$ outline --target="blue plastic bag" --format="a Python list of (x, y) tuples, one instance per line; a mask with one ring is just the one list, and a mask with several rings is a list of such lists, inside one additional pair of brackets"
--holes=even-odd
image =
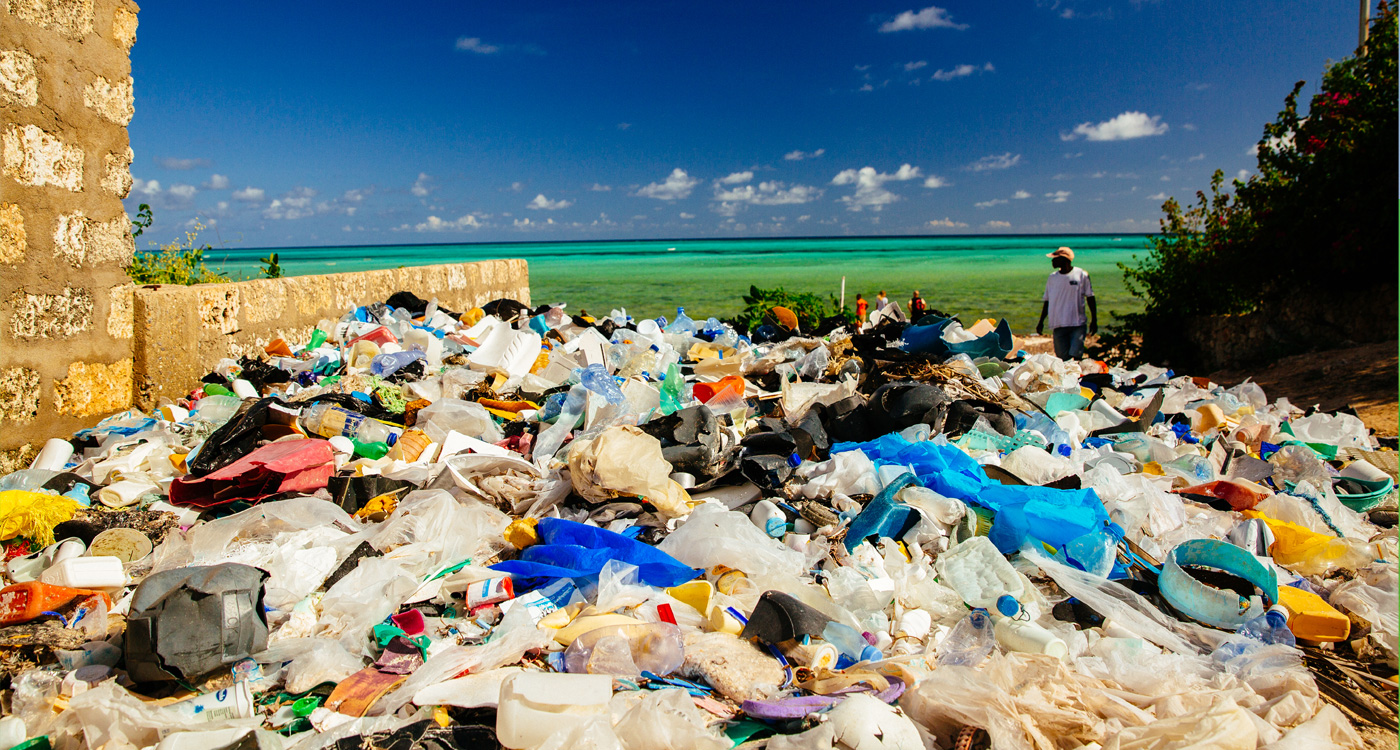
[(949, 444), (932, 441), (910, 442), (897, 433), (891, 433), (864, 443), (838, 443), (832, 447), (831, 454), (860, 449), (877, 465), (898, 465), (911, 467), (921, 485), (947, 497), (975, 502), (978, 495), (990, 482), (985, 473), (976, 462), (961, 450)]
[(540, 520), (536, 528), (543, 542), (524, 549), (517, 559), (495, 564), (490, 569), (513, 576), (522, 589), (533, 588), (561, 578), (579, 579), (595, 577), (610, 560), (619, 560), (637, 566), (639, 582), (662, 588), (679, 585), (700, 575), (701, 571), (687, 567), (671, 556), (649, 545), (607, 530), (558, 518), (545, 518)]

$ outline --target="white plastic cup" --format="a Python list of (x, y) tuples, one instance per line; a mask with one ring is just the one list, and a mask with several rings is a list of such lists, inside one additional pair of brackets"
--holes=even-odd
[(29, 468), (33, 469), (58, 472), (62, 470), (74, 454), (74, 447), (68, 440), (53, 438), (48, 440)]

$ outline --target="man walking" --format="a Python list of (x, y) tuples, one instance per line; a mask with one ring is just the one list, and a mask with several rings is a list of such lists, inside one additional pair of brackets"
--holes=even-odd
[(916, 323), (925, 315), (927, 308), (924, 300), (922, 299), (918, 290), (914, 290), (909, 304), (910, 316), (910, 321)]
[(1097, 334), (1097, 308), (1089, 274), (1081, 268), (1073, 266), (1074, 252), (1068, 247), (1061, 247), (1048, 255), (1055, 269), (1047, 280), (1040, 319), (1036, 327), (1037, 334), (1042, 334), (1048, 317), (1050, 323), (1056, 356), (1065, 360), (1083, 357), (1086, 330), (1085, 301), (1088, 306), (1087, 332)]

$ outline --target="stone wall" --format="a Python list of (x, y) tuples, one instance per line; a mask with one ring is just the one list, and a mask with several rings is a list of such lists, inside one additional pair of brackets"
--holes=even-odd
[(312, 328), (323, 319), (337, 319), (353, 307), (372, 301), (381, 301), (398, 291), (409, 291), (426, 300), (436, 297), (445, 308), (463, 311), (498, 298), (510, 298), (529, 304), (528, 263), (520, 258), (467, 263), (190, 286), (153, 286), (136, 288), (132, 306), (133, 318), (122, 324), (134, 332), (135, 404), (148, 410), (158, 406), (162, 398), (175, 399), (185, 394), (222, 359), (256, 353), (274, 339), (283, 338), (295, 347), (306, 344)]
[(129, 54), (136, 37), (138, 6), (129, 0), (0, 0), (0, 474), (29, 459), (47, 437), (66, 436), (132, 401), (132, 332), (129, 324), (131, 291), (123, 270), (135, 248), (121, 201), (131, 188), (131, 154), (126, 127), (134, 113)]

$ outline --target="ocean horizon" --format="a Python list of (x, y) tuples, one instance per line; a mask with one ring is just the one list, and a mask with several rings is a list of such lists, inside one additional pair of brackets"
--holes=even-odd
[(205, 263), (234, 279), (259, 277), (262, 258), (275, 251), (285, 276), (348, 272), (513, 257), (528, 260), (532, 302), (568, 302), (570, 311), (605, 314), (619, 307), (638, 317), (674, 316), (677, 307), (686, 307), (688, 315), (727, 317), (739, 312), (750, 285), (813, 293), (839, 300), (845, 276), (845, 301), (852, 306), (857, 292), (871, 300), (880, 289), (904, 303), (917, 288), (930, 307), (958, 315), (964, 320), (1006, 317), (1017, 332), (1031, 332), (1037, 319), (1045, 279), (1051, 269), (1045, 254), (1063, 245), (1076, 249), (1076, 265), (1090, 272), (1103, 325), (1111, 314), (1140, 310), (1141, 302), (1127, 293), (1118, 264), (1148, 250), (1147, 234), (1038, 234), (1034, 235), (940, 235), (928, 236), (709, 238), (228, 248), (215, 248), (206, 254)]

